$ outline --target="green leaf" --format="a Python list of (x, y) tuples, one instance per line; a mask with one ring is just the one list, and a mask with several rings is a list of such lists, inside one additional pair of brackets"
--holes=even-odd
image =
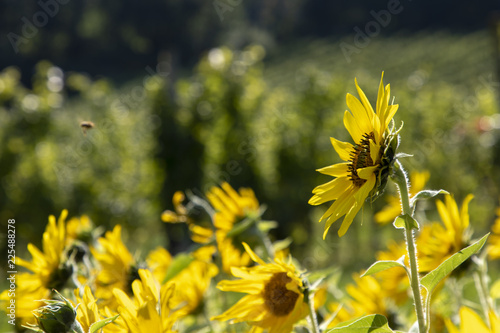
[(411, 229), (419, 229), (419, 225), (417, 221), (414, 218), (407, 214), (405, 214), (397, 217), (393, 223), (394, 226), (398, 229), (402, 229), (406, 228), (407, 225), (409, 225)]
[(374, 274), (387, 269), (394, 267), (401, 267), (405, 269), (407, 268), (404, 264), (405, 255), (404, 255), (396, 261), (392, 260), (384, 260), (378, 261), (371, 265), (366, 271), (366, 272), (361, 275), (361, 277)]
[(411, 204), (413, 207), (413, 205), (417, 200), (426, 199), (432, 198), (440, 194), (448, 194), (450, 193), (445, 190), (442, 189), (438, 190), (423, 190), (419, 192), (414, 196), (411, 199)]
[(478, 241), (471, 245), (459, 251), (446, 260), (442, 263), (435, 269), (430, 272), (425, 276), (421, 280), (421, 284), (427, 289), (429, 298), (436, 286), (450, 273), (462, 263), (474, 254), (478, 252), (482, 248), (486, 241), (489, 233), (482, 238)]
[(392, 333), (393, 331), (389, 328), (387, 320), (383, 315), (377, 314), (373, 314), (375, 315), (370, 315), (342, 323), (331, 329), (325, 332), (330, 333), (344, 332), (357, 333)]
[(97, 332), (105, 326), (110, 323), (111, 323), (119, 317), (119, 314), (112, 317), (101, 320), (92, 324), (89, 329), (89, 333), (95, 333)]
[(173, 260), (167, 271), (167, 272), (163, 281), (163, 283), (165, 283), (176, 276), (179, 273), (191, 263), (194, 259), (190, 254), (180, 253)]

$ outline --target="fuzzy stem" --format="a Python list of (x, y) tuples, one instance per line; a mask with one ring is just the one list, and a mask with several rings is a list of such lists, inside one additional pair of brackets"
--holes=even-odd
[(310, 320), (312, 329), (312, 333), (320, 333), (320, 331), (316, 314), (314, 307), (314, 293), (309, 292), (308, 298), (307, 302), (309, 306), (310, 314)]
[[(413, 294), (419, 330), (420, 333), (424, 333), (427, 332), (421, 294), (421, 287), (418, 273), (417, 254), (416, 245), (414, 241), (414, 237), (412, 227), (406, 222), (405, 229), (405, 237), (410, 265), (410, 284)], [(398, 187), (402, 206), (402, 213), (411, 217), (412, 213), (409, 195), (408, 182), (405, 171), (399, 161), (396, 161), (394, 168), (395, 174), (392, 178)]]

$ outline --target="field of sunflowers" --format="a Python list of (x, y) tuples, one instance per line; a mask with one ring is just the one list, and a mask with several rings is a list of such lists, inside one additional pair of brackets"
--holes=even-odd
[[(210, 50), (189, 73), (176, 73), (166, 62), (146, 67), (138, 79), (119, 83), (78, 72), (68, 72), (47, 61), (40, 62), (29, 79), (13, 66), (0, 71), (1, 246), (3, 254), (0, 302), (1, 332), (142, 332), (267, 332), (271, 333), (370, 332), (500, 332), (500, 200), (500, 148), (499, 83), (496, 77), (491, 38), (485, 31), (461, 36), (444, 33), (391, 39), (377, 38), (348, 64), (337, 44), (324, 40), (290, 46), (297, 51), (268, 54), (259, 44), (238, 51), (223, 47)], [(390, 55), (381, 50), (400, 50)]]

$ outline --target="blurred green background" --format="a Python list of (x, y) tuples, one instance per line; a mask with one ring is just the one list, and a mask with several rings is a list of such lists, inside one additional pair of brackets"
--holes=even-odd
[[(328, 205), (314, 208), (307, 204), (313, 188), (329, 179), (314, 170), (340, 161), (330, 144), (329, 136), (350, 141), (342, 121), (346, 92), (355, 94), (354, 77), (374, 104), (382, 70), (399, 107), (395, 124), (404, 123), (400, 151), (414, 155), (402, 161), (410, 171), (431, 171), (428, 188), (443, 188), (453, 193), (459, 202), (470, 192), (476, 196), (470, 207), (472, 224), (476, 231), (487, 231), (495, 218), (494, 209), (499, 205), (500, 135), (498, 60), (499, 46), (498, 4), (492, 1), (468, 4), (401, 1), (398, 13), (389, 14), (387, 1), (334, 2), (327, 4), (320, 1), (155, 1), (43, 1), (39, 3), (13, 0), (0, 3), (1, 22), (0, 125), (0, 225), (5, 226), (9, 217), (17, 220), (19, 254), (27, 242), (39, 243), (49, 214), (58, 215), (66, 207), (71, 217), (87, 213), (95, 223), (109, 228), (120, 222), (129, 230), (128, 243), (143, 254), (161, 243), (174, 253), (185, 250), (191, 243), (183, 225), (164, 225), (160, 220), (161, 211), (172, 208), (173, 192), (188, 189), (201, 196), (211, 187), (227, 180), (233, 187), (251, 187), (267, 208), (264, 217), (280, 222), (274, 238), (293, 237), (292, 251), (308, 269), (316, 269), (334, 261), (348, 270), (361, 269), (374, 260), (366, 254), (383, 248), (388, 239), (401, 240), (403, 235), (389, 227), (376, 226), (371, 217), (386, 204), (383, 198), (365, 206), (346, 236), (339, 240), (335, 227), (324, 243), (321, 239), (323, 225), (316, 222)], [(437, 218), (432, 201), (420, 205), (431, 220)], [(84, 134), (79, 125), (81, 121), (92, 121), (96, 127)], [(2, 249), (7, 244), (2, 230)], [(396, 192), (389, 185), (388, 194)]]

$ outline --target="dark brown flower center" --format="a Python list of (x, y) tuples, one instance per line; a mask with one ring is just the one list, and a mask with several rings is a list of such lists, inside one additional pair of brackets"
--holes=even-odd
[(362, 168), (373, 166), (375, 165), (371, 157), (370, 152), (370, 139), (374, 142), (374, 133), (372, 132), (370, 133), (365, 133), (362, 138), (360, 142), (354, 146), (354, 150), (350, 154), (350, 165), (349, 163), (348, 168), (350, 175), (350, 179), (356, 187), (361, 187), (367, 180), (360, 178), (357, 172), (357, 169)]
[(293, 280), (284, 272), (280, 273), (275, 273), (267, 283), (266, 283), (263, 295), (267, 307), (270, 312), (277, 316), (284, 316), (290, 313), (294, 309), (296, 301), (299, 295), (293, 291), (287, 289), (285, 285)]

